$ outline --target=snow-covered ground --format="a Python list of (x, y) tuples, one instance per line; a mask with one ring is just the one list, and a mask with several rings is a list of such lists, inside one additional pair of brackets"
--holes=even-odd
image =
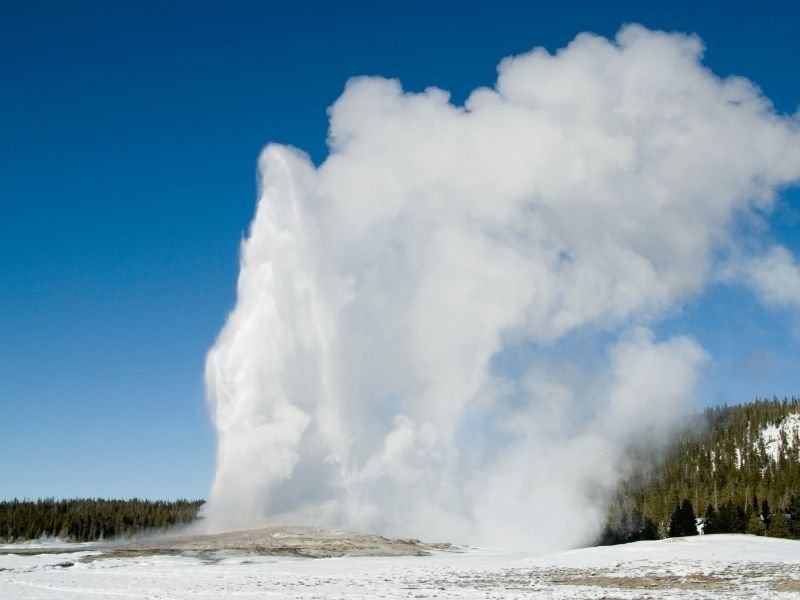
[(91, 560), (98, 553), (75, 547), (76, 552), (0, 555), (0, 599), (149, 598), (153, 599), (294, 598), (635, 598), (800, 598), (800, 542), (741, 535), (711, 535), (542, 554), (471, 549), (462, 553), (440, 552), (424, 557), (351, 557), (324, 559), (304, 559), (250, 555), (219, 554), (214, 556), (158, 555)]

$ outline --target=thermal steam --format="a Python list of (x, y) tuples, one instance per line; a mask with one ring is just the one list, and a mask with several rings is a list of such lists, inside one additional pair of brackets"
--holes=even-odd
[[(800, 122), (778, 114), (755, 86), (742, 78), (718, 78), (700, 63), (703, 48), (699, 38), (626, 26), (613, 41), (583, 33), (555, 56), (542, 49), (501, 61), (495, 88), (476, 88), (462, 107), (451, 103), (445, 90), (405, 93), (397, 81), (374, 77), (353, 78), (330, 110), (329, 156), (318, 168), (299, 150), (270, 144), (260, 158), (261, 191), (255, 217), (243, 248), (236, 306), (207, 359), (207, 391), (219, 442), (217, 471), (205, 516), (214, 529), (265, 523), (316, 523), (403, 536), (531, 547), (564, 547), (588, 541), (601, 525), (604, 497), (624, 471), (625, 447), (643, 430), (656, 437), (691, 403), (698, 372), (709, 358), (690, 333), (661, 339), (654, 333), (658, 321), (701, 293), (724, 268), (761, 294), (771, 285), (749, 265), (780, 259), (780, 276), (800, 282), (796, 263), (786, 249), (751, 236), (744, 244), (735, 223), (769, 212), (776, 189), (800, 178)], [(600, 351), (574, 365), (559, 348), (577, 338), (592, 340)]]

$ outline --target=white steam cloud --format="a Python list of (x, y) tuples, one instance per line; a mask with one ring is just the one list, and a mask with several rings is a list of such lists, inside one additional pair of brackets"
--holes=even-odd
[[(642, 430), (657, 436), (687, 405), (707, 353), (689, 337), (657, 338), (650, 327), (669, 311), (701, 293), (726, 258), (742, 251), (732, 233), (737, 219), (770, 210), (775, 190), (800, 178), (800, 129), (797, 118), (779, 116), (755, 86), (742, 78), (719, 78), (701, 65), (701, 40), (627, 25), (613, 41), (584, 33), (554, 56), (541, 49), (501, 61), (496, 87), (475, 89), (463, 106), (452, 105), (445, 90), (405, 93), (397, 81), (374, 77), (353, 79), (330, 110), (329, 157), (317, 169), (301, 151), (270, 144), (260, 157), (261, 193), (251, 232), (243, 245), (237, 304), (207, 359), (207, 390), (219, 441), (217, 471), (205, 516), (215, 529), (271, 522), (308, 522), (431, 539), (550, 548), (581, 544), (598, 532), (605, 496), (624, 470), (625, 448)], [(588, 336), (605, 350), (587, 367), (547, 359), (548, 350), (576, 335)], [(792, 288), (773, 298), (778, 305), (798, 301), (796, 264), (783, 248), (761, 259)], [(770, 295), (771, 284), (752, 266), (741, 267), (760, 294)], [(535, 356), (524, 368), (503, 368), (526, 348)]]

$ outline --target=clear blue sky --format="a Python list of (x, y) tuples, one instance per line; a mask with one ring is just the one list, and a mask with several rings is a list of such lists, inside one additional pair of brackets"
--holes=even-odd
[[(493, 84), (498, 59), (540, 45), (556, 50), (584, 29), (612, 37), (623, 22), (639, 22), (651, 28), (697, 32), (707, 44), (706, 64), (720, 75), (741, 74), (757, 82), (781, 112), (794, 112), (800, 102), (798, 70), (800, 6), (797, 2), (470, 2), (417, 1), (397, 2), (58, 2), (8, 1), (0, 11), (0, 450), (0, 497), (84, 496), (203, 497), (214, 470), (214, 436), (207, 417), (202, 386), (204, 356), (234, 303), (238, 246), (255, 208), (255, 160), (264, 143), (277, 141), (302, 147), (319, 163), (325, 156), (326, 112), (350, 76), (370, 73), (399, 78), (410, 91), (434, 85), (450, 90), (458, 103), (476, 86)], [(659, 328), (659, 333), (693, 333), (715, 358), (701, 387), (707, 403), (738, 402), (760, 395), (800, 393), (798, 325), (791, 315), (764, 311), (746, 291), (719, 286)], [(785, 195), (772, 222), (777, 240), (800, 252), (800, 194)]]

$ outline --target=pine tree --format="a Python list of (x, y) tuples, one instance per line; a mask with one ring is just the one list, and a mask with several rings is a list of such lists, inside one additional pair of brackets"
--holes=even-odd
[(696, 520), (695, 514), (691, 503), (688, 499), (684, 499), (682, 503), (676, 507), (672, 514), (670, 521), (669, 533), (670, 537), (676, 537), (697, 535)]
[(770, 511), (770, 507), (768, 502), (766, 498), (762, 501), (761, 510), (761, 514), (763, 522), (765, 527), (769, 527), (771, 514)]
[(793, 495), (790, 499), (786, 514), (790, 515), (788, 524), (792, 537), (800, 538), (800, 497)]
[(765, 534), (770, 537), (781, 538), (791, 538), (791, 533), (787, 521), (783, 513), (779, 512), (773, 514), (771, 520), (770, 525)]
[(734, 533), (744, 533), (746, 529), (747, 525), (747, 517), (744, 508), (741, 506), (736, 506), (734, 513), (734, 517), (731, 523), (731, 531)]
[(766, 534), (766, 527), (759, 514), (752, 510), (746, 527), (746, 533), (754, 535), (762, 536)]
[(639, 540), (655, 540), (659, 539), (658, 530), (656, 525), (653, 520), (648, 517), (644, 517), (642, 522), (642, 526), (640, 531)]

